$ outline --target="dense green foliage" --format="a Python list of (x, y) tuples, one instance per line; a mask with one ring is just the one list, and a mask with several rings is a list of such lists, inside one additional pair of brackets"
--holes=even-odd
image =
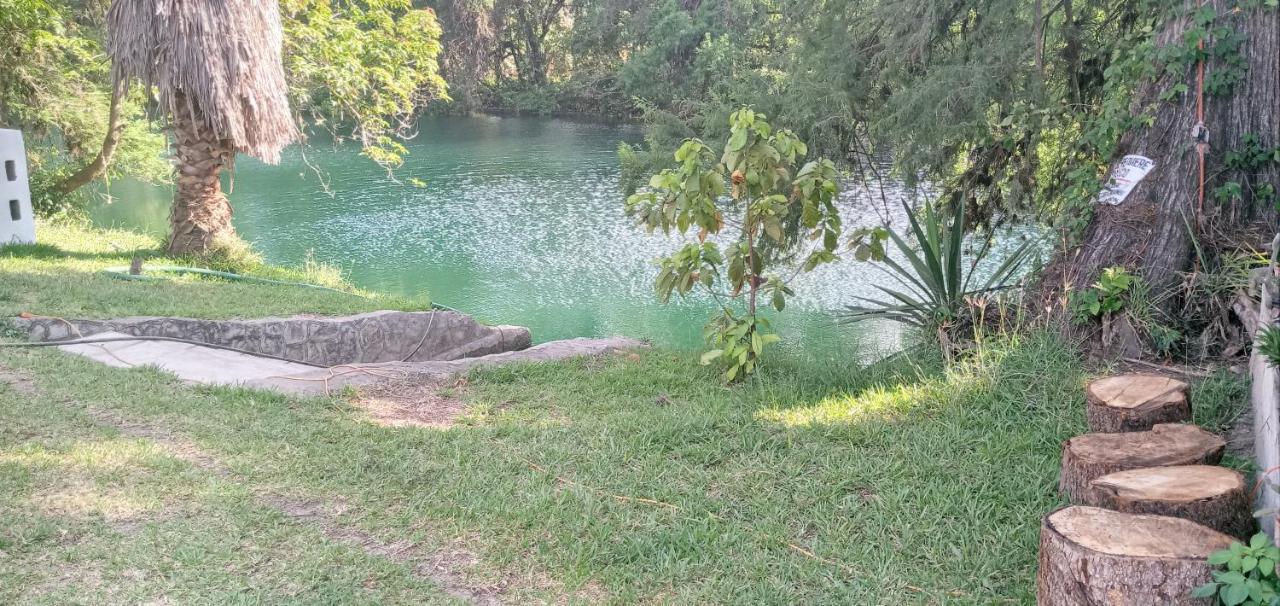
[(325, 129), (338, 140), (349, 136), (361, 143), (366, 156), (386, 166), (397, 166), (406, 150), (399, 140), (413, 133), (418, 111), (432, 100), (449, 99), (438, 66), (440, 27), (432, 10), (413, 9), (410, 0), (282, 0), (286, 49), (285, 67), (291, 89), (290, 100), (293, 109), (304, 116), (308, 124)]
[[(1019, 212), (1034, 211), (1077, 229), (1089, 215), (1077, 211), (1099, 186), (1101, 171), (1121, 133), (1144, 118), (1130, 113), (1131, 94), (1144, 77), (1194, 61), (1197, 32), (1189, 32), (1180, 52), (1154, 50), (1153, 37), (1174, 8), (1163, 2), (965, 0), (942, 5), (930, 0), (734, 0), (719, 3), (699, 0), (434, 0), (445, 26), (446, 78), (470, 84), (459, 106), (530, 112), (590, 112), (618, 116), (641, 116), (655, 128), (651, 142), (668, 154), (685, 136), (722, 137), (726, 116), (743, 103), (771, 116), (778, 127), (792, 129), (819, 152), (856, 166), (865, 179), (883, 178), (874, 160), (891, 151), (903, 179), (927, 177), (973, 208), (970, 220), (981, 225)], [(630, 174), (647, 174), (661, 157), (629, 153), (623, 162), (642, 162)], [(1196, 31), (1216, 32), (1214, 15), (1196, 21)], [(1226, 40), (1208, 51), (1228, 52)]]
[[(884, 179), (879, 160), (891, 155), (902, 180), (930, 179), (955, 201), (970, 205), (969, 222), (980, 226), (1028, 212), (1076, 232), (1087, 222), (1089, 201), (1121, 134), (1149, 118), (1147, 108), (1134, 111), (1132, 94), (1140, 82), (1166, 70), (1185, 69), (1200, 57), (1212, 56), (1228, 62), (1243, 42), (1211, 10), (1199, 9), (1180, 43), (1157, 49), (1153, 39), (1168, 18), (1186, 9), (1154, 0), (1121, 3), (1108, 0), (965, 0), (943, 6), (929, 0), (728, 0), (284, 0), (291, 97), (300, 115), (342, 138), (354, 137), (376, 161), (395, 166), (404, 150), (395, 139), (411, 133), (413, 116), (429, 101), (455, 98), (449, 108), (640, 118), (650, 126), (649, 152), (624, 149), (623, 164), (632, 189), (690, 135), (714, 140), (727, 136), (727, 116), (740, 105), (751, 106), (866, 180)], [(102, 0), (1, 0), (0, 32), (19, 42), (2, 52), (18, 77), (0, 76), (0, 120), (48, 133), (40, 178), (52, 179), (52, 167), (78, 163), (104, 131), (107, 93), (100, 51)], [(138, 119), (140, 97), (129, 108), (131, 132), (126, 149), (152, 152), (120, 157), (118, 171), (156, 177), (158, 138)], [(1225, 95), (1245, 74), (1225, 67), (1209, 74), (1208, 94)], [(1266, 192), (1273, 184), (1235, 181), (1215, 185), (1214, 197), (1226, 199), (1245, 189)], [(15, 82), (39, 82), (60, 90), (22, 90)], [(1169, 99), (1188, 93), (1182, 84), (1165, 92)]]
[[(837, 175), (833, 162), (822, 158), (795, 167), (807, 153), (807, 146), (788, 130), (774, 131), (765, 116), (745, 107), (731, 115), (730, 135), (720, 156), (699, 139), (687, 139), (673, 155), (679, 167), (654, 174), (646, 189), (629, 197), (626, 210), (651, 232), (657, 229), (682, 236), (694, 229), (698, 238), (661, 260), (655, 289), (665, 303), (674, 292), (684, 296), (698, 285), (719, 303), (722, 313), (708, 325), (706, 335), (712, 349), (703, 356), (703, 364), (719, 358), (727, 364), (726, 379), (730, 381), (753, 374), (766, 345), (780, 338), (769, 331), (769, 321), (758, 313), (759, 298), (767, 296), (775, 310), (782, 311), (791, 290), (776, 266), (804, 241), (816, 242), (790, 277), (834, 260), (841, 232), (841, 219), (834, 203)], [(728, 226), (736, 238), (722, 247), (715, 237)]]
[[(286, 0), (281, 4), (285, 30), (286, 66), (291, 104), (300, 121), (325, 131), (338, 141), (349, 137), (360, 142), (369, 158), (390, 167), (398, 164), (405, 148), (397, 141), (414, 134), (413, 119), (431, 100), (448, 98), (438, 67), (440, 28), (432, 11), (413, 8), (410, 0)], [(68, 196), (57, 190), (65, 178), (96, 157), (108, 130), (111, 98), (110, 65), (103, 48), (106, 0), (0, 0), (0, 117), (0, 127), (22, 129), (26, 135), (36, 208), (43, 215), (64, 213), (82, 207), (88, 194), (84, 189)], [(135, 86), (122, 105), (123, 137), (104, 176), (108, 179), (125, 175), (155, 182), (167, 180), (171, 169), (165, 159), (166, 140), (162, 125), (146, 114), (151, 92)]]
[[(22, 129), (26, 139), (35, 207), (42, 214), (59, 214), (75, 208), (83, 199), (54, 193), (55, 185), (96, 153), (108, 129), (108, 110), (110, 103), (109, 66), (103, 47), (103, 15), (107, 2), (66, 2), (59, 0), (0, 0), (0, 101), (0, 127)], [(148, 125), (141, 110), (146, 98), (136, 93), (125, 102), (122, 113), (128, 123), (114, 163), (105, 176), (110, 178), (126, 174), (152, 181), (164, 180), (170, 170), (160, 154), (165, 140)]]
[(1280, 603), (1280, 576), (1275, 568), (1280, 560), (1280, 552), (1266, 533), (1258, 533), (1251, 538), (1248, 545), (1234, 541), (1229, 548), (1216, 552), (1209, 557), (1209, 564), (1224, 568), (1213, 573), (1214, 580), (1198, 588), (1193, 592), (1192, 597), (1212, 599), (1212, 603), (1227, 606), (1274, 606)]

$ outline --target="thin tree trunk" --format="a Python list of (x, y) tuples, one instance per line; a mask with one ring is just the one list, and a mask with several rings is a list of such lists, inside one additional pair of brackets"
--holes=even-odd
[[(1222, 165), (1226, 153), (1243, 148), (1245, 137), (1253, 135), (1265, 149), (1280, 145), (1280, 19), (1275, 9), (1255, 8), (1234, 13), (1224, 0), (1210, 1), (1219, 16), (1215, 25), (1223, 24), (1245, 36), (1239, 50), (1246, 65), (1243, 77), (1225, 96), (1204, 92), (1204, 122), (1210, 138), (1206, 161), (1203, 212), (1201, 207), (1199, 158), (1193, 133), (1197, 124), (1197, 71), (1194, 63), (1175, 74), (1165, 73), (1140, 87), (1133, 104), (1134, 112), (1149, 111), (1153, 119), (1151, 126), (1134, 128), (1122, 137), (1116, 158), (1130, 153), (1151, 158), (1156, 165), (1120, 205), (1097, 205), (1080, 246), (1065, 252), (1046, 273), (1045, 288), (1053, 293), (1090, 286), (1105, 267), (1128, 267), (1143, 278), (1164, 311), (1172, 313), (1179, 301), (1169, 294), (1175, 292), (1192, 261), (1193, 234), (1233, 233), (1260, 216), (1274, 216), (1270, 202), (1256, 201), (1248, 190), (1236, 209), (1214, 199), (1213, 188), (1229, 181), (1275, 183), (1280, 172), (1272, 162), (1257, 175), (1248, 176), (1229, 171)], [(1190, 27), (1190, 16), (1172, 20), (1159, 36), (1159, 45), (1179, 45)], [(1206, 79), (1230, 69), (1214, 57), (1205, 65)], [(1172, 101), (1161, 101), (1161, 95), (1180, 83), (1189, 90)]]
[(108, 171), (121, 139), (125, 125), (121, 117), (120, 105), (127, 90), (127, 81), (122, 79), (114, 85), (111, 96), (107, 130), (101, 149), (94, 159), (55, 186), (55, 191), (63, 195), (69, 194), (99, 178)]
[(222, 170), (232, 165), (235, 152), (229, 141), (220, 139), (209, 129), (203, 126), (199, 117), (200, 108), (179, 92), (175, 97), (175, 107), (180, 108), (173, 117), (173, 126), (176, 178), (175, 198), (170, 217), (171, 233), (167, 251), (174, 255), (203, 254), (208, 252), (220, 242), (236, 235), (231, 223), (232, 211), (230, 203), (222, 192), (219, 177)]

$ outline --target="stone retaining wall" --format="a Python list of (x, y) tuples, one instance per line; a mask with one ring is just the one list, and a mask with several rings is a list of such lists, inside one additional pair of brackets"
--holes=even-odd
[(63, 340), (105, 332), (114, 332), (138, 336), (155, 336), (186, 339), (268, 354), (326, 367), (342, 364), (408, 361), (413, 362), (452, 360), (525, 349), (532, 344), (528, 328), (513, 326), (484, 326), (465, 314), (449, 311), (412, 312), (378, 311), (346, 317), (299, 317), (249, 320), (214, 320), (156, 317), (138, 317), (113, 320), (65, 320), (40, 317), (14, 320), (35, 341)]

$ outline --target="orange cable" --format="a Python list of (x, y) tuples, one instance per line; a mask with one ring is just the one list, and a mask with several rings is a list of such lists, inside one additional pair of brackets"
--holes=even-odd
[[(1198, 187), (1197, 226), (1201, 225), (1203, 221), (1205, 194), (1205, 173), (1207, 146), (1207, 128), (1204, 123), (1204, 76), (1205, 72), (1204, 49), (1204, 35), (1202, 35), (1198, 42), (1197, 72), (1196, 115), (1197, 122), (1195, 133), (1199, 172)], [(1201, 0), (1200, 7), (1204, 6), (1206, 0)]]

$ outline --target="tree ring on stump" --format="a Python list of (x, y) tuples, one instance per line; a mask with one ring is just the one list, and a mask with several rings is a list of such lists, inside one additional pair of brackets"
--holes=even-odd
[(1084, 504), (1122, 512), (1160, 515), (1186, 519), (1238, 538), (1245, 538), (1251, 535), (1255, 527), (1247, 484), (1243, 475), (1233, 470), (1209, 465), (1187, 465), (1133, 469), (1108, 474), (1094, 479), (1084, 497)]
[(1086, 388), (1086, 413), (1090, 430), (1094, 432), (1120, 432), (1145, 431), (1160, 423), (1190, 421), (1191, 409), (1188, 384), (1166, 376), (1147, 374), (1125, 374), (1101, 378), (1090, 382)]
[(1103, 475), (1131, 469), (1180, 465), (1215, 464), (1220, 460), (1225, 449), (1225, 442), (1221, 437), (1193, 425), (1173, 424), (1161, 424), (1148, 431), (1124, 433), (1089, 433), (1069, 439), (1063, 445), (1059, 490), (1073, 503), (1083, 503), (1091, 481)]
[(1195, 588), (1211, 580), (1211, 568), (1206, 561), (1209, 555), (1230, 545), (1232, 537), (1184, 519), (1163, 516), (1123, 513), (1092, 507), (1071, 506), (1050, 514), (1042, 520), (1037, 588), (1037, 604), (1041, 606), (1061, 606), (1087, 604), (1201, 604), (1189, 596)]

